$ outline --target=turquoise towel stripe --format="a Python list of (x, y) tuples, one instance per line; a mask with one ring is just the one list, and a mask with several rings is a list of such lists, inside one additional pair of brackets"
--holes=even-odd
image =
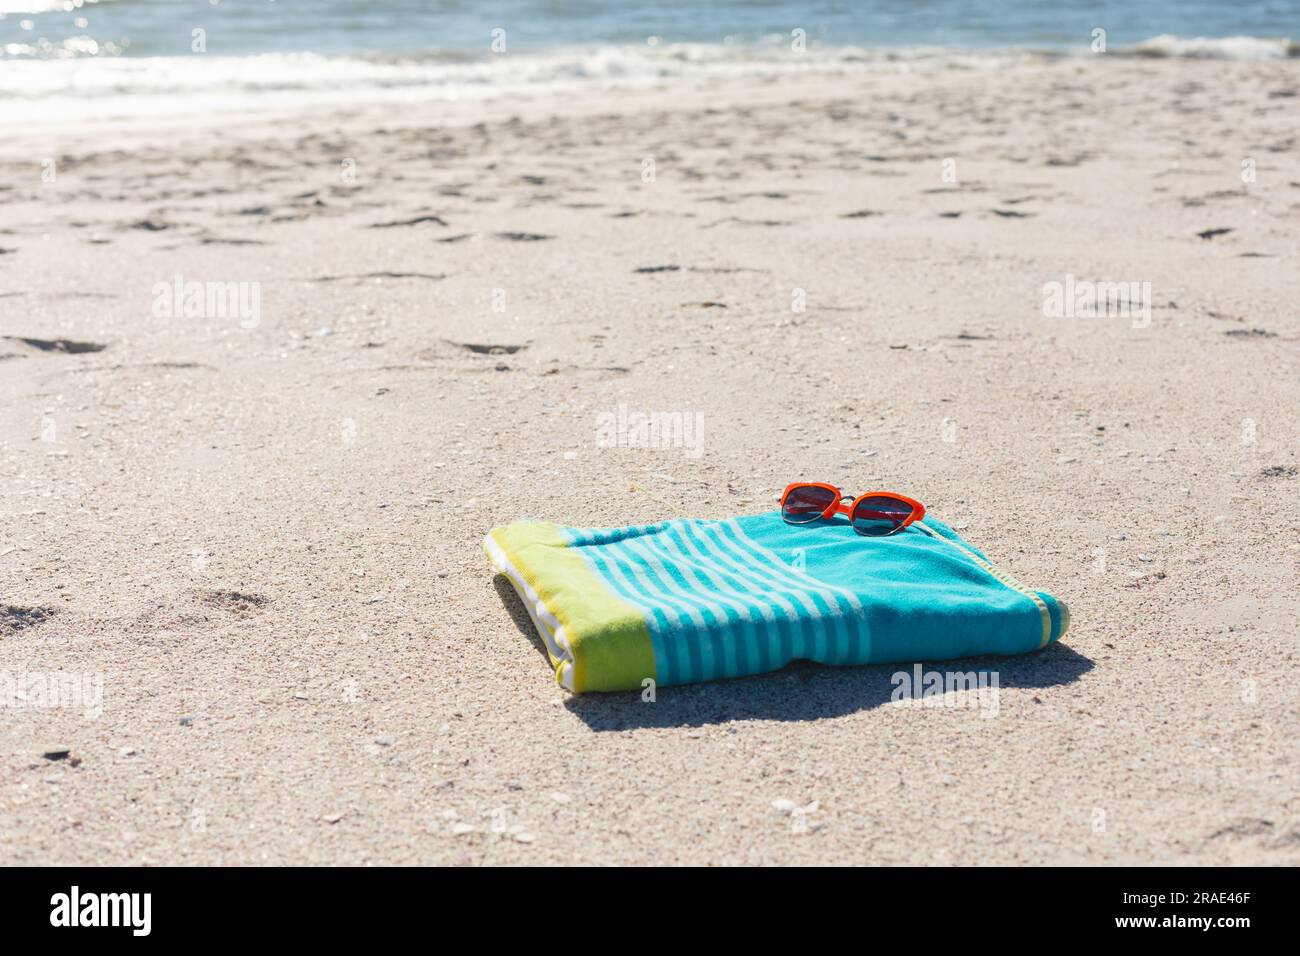
[(697, 648), (703, 631), (708, 625), (700, 611), (689, 603), (672, 596), (661, 588), (652, 571), (623, 547), (623, 542), (606, 544), (605, 557), (617, 571), (622, 572), (645, 600), (672, 613), (667, 616), (676, 622), (676, 629), (684, 634), (687, 639), (666, 642), (666, 654), (672, 677), (675, 682), (689, 682), (697, 679), (691, 660), (693, 647)]
[[(822, 636), (826, 643), (813, 659), (830, 664), (855, 662), (862, 659), (863, 643), (861, 631), (865, 625), (861, 600), (852, 590), (822, 584), (820, 593), (835, 597), (838, 611), (835, 615), (836, 633), (835, 640), (843, 643), (836, 644), (823, 632)], [(735, 538), (742, 554), (751, 555), (756, 562), (765, 562), (774, 567), (802, 577), (809, 577), (777, 557), (774, 553), (747, 535), (734, 518), (717, 523)], [(808, 578), (811, 583), (818, 583), (814, 579)]]
[(728, 575), (733, 584), (768, 608), (773, 625), (764, 632), (763, 639), (754, 645), (749, 656), (750, 668), (746, 673), (759, 672), (772, 666), (773, 655), (784, 637), (792, 644), (796, 628), (814, 627), (815, 623), (805, 609), (801, 611), (791, 600), (790, 591), (780, 586), (780, 582), (764, 578), (734, 559), (707, 531), (703, 522), (682, 526), (681, 531), (705, 556), (700, 560)]
[(824, 626), (821, 620), (822, 611), (800, 588), (792, 587), (790, 581), (781, 575), (753, 563), (743, 553), (738, 555), (716, 527), (700, 527), (693, 529), (712, 555), (740, 578), (751, 591), (772, 596), (785, 613), (784, 620), (791, 624), (791, 650), (793, 650), (795, 625), (802, 645), (816, 644)]
[[(745, 636), (745, 659), (747, 668), (762, 668), (770, 657), (770, 647), (779, 640), (781, 629), (793, 613), (793, 609), (782, 608), (778, 602), (768, 602), (764, 627), (755, 629)], [(701, 559), (692, 555), (691, 559), (715, 573), (724, 575), (728, 570), (725, 565), (712, 561), (708, 558)], [(737, 587), (737, 582), (732, 578), (727, 580), (730, 587), (742, 594), (747, 593), (743, 587)], [(677, 531), (683, 535), (689, 535), (687, 526), (679, 525)], [(708, 553), (707, 546), (696, 544), (697, 549), (702, 549), (704, 554)]]
[(708, 569), (675, 549), (670, 538), (681, 529), (675, 523), (669, 525), (655, 543), (655, 548), (661, 559), (681, 569), (696, 587), (702, 586), (720, 599), (725, 599), (734, 607), (743, 612), (744, 626), (738, 625), (724, 636), (724, 652), (718, 655), (718, 673), (732, 673), (740, 654), (738, 647), (755, 639), (759, 629), (754, 624), (752, 611), (744, 601), (737, 598), (735, 591), (715, 576), (711, 576)]
[(797, 634), (792, 633), (788, 647), (782, 647), (783, 655), (777, 662), (782, 665), (795, 657), (796, 636), (802, 652), (806, 657), (806, 648), (824, 641), (831, 606), (817, 590), (810, 590), (807, 585), (792, 574), (793, 568), (785, 565), (770, 568), (752, 560), (752, 556), (742, 548), (738, 548), (725, 531), (723, 523), (716, 523), (707, 529), (706, 536), (713, 540), (718, 551), (738, 568), (751, 575), (757, 587), (778, 590), (799, 605)]
[[(635, 606), (661, 609), (646, 625), (666, 626), (662, 608), (671, 608), (676, 618), (667, 618), (667, 627), (692, 632), (694, 639), (675, 643), (675, 653), (665, 652), (670, 668), (665, 680), (680, 682), (763, 672), (804, 655), (830, 664), (858, 658), (860, 644), (856, 630), (847, 626), (842, 614), (857, 603), (851, 592), (817, 585), (812, 579), (800, 579), (792, 567), (746, 541), (738, 529), (723, 522), (668, 522), (651, 527), (661, 534), (630, 534), (618, 541), (618, 531), (639, 529), (582, 529), (577, 540), (605, 545), (605, 557), (615, 559), (610, 567)], [(768, 610), (768, 628), (732, 630), (735, 623), (715, 601), (732, 589), (748, 595)], [(714, 600), (706, 600), (698, 591), (705, 580), (698, 574), (686, 575), (695, 557), (700, 567), (728, 575), (732, 585), (719, 592), (716, 584), (702, 592)], [(672, 549), (651, 549), (650, 543), (667, 545), (676, 533), (697, 548), (694, 556)], [(742, 641), (745, 653), (726, 654), (718, 644), (734, 646)]]
[(729, 558), (769, 587), (784, 589), (798, 600), (804, 609), (806, 622), (811, 626), (814, 649), (813, 659), (826, 660), (825, 652), (816, 649), (839, 646), (835, 643), (846, 638), (847, 630), (839, 614), (833, 610), (829, 591), (799, 576), (792, 562), (788, 563), (778, 560), (765, 561), (762, 555), (742, 543), (734, 537), (725, 522), (718, 522), (709, 529)]
[(786, 525), (774, 512), (718, 521), (679, 520), (621, 528), (568, 528), (563, 530), (594, 574), (643, 616), (655, 656), (657, 682), (665, 685), (764, 672), (801, 657), (834, 664), (935, 660), (979, 654), (1010, 654), (1036, 649), (1043, 642), (1045, 622), (1050, 613), (1050, 640), (1056, 640), (1068, 623), (1068, 613), (1054, 597), (1041, 591), (1041, 606), (1027, 598), (1024, 587), (1004, 573), (972, 560), (971, 555), (985, 556), (941, 522), (928, 516), (925, 529), (910, 529), (880, 540), (856, 535), (845, 520), (825, 521), (803, 526)]
[(723, 675), (740, 673), (738, 648), (756, 635), (760, 629), (768, 626), (769, 613), (765, 616), (761, 605), (729, 585), (726, 580), (680, 546), (681, 526), (675, 524), (665, 529), (665, 533), (646, 545), (667, 563), (674, 563), (693, 586), (711, 592), (732, 612), (729, 616), (734, 626), (719, 635), (715, 645), (714, 661), (715, 673)]
[[(724, 522), (720, 522), (713, 531), (735, 557), (782, 586), (788, 587), (802, 595), (802, 602), (811, 613), (807, 620), (813, 627), (812, 639), (815, 649), (840, 646), (837, 642), (845, 637), (846, 629), (831, 600), (828, 591), (821, 589), (809, 589), (808, 584), (797, 576), (794, 562), (786, 563), (779, 560), (768, 562), (761, 560), (762, 556), (746, 546), (735, 537), (732, 529)], [(816, 656), (816, 650), (813, 659), (824, 660), (824, 656)]]
[(656, 668), (655, 682), (667, 685), (680, 682), (673, 663), (674, 655), (670, 651), (677, 639), (672, 636), (683, 630), (674, 622), (670, 622), (664, 607), (646, 596), (630, 582), (615, 564), (606, 560), (604, 550), (593, 546), (601, 541), (600, 535), (592, 533), (601, 529), (565, 529), (569, 534), (572, 542), (589, 567), (623, 599), (642, 612), (653, 649)]
[(676, 675), (683, 680), (701, 680), (724, 674), (719, 646), (733, 623), (710, 590), (696, 588), (670, 563), (663, 562), (650, 552), (641, 537), (629, 537), (609, 547), (609, 553), (647, 589), (650, 597), (668, 602), (678, 613), (680, 626), (694, 629), (695, 640), (678, 643), (673, 663)]
[(796, 628), (801, 634), (814, 633), (820, 626), (818, 609), (778, 577), (763, 574), (733, 553), (720, 538), (711, 533), (716, 530), (702, 522), (691, 525), (690, 532), (713, 559), (735, 576), (750, 592), (764, 595), (775, 604), (780, 624), (775, 632), (768, 635), (768, 640), (759, 646), (756, 661), (757, 672), (781, 665), (787, 660), (779, 657), (782, 635), (791, 646)]
[(716, 560), (708, 551), (708, 546), (696, 540), (688, 523), (680, 523), (669, 529), (665, 536), (682, 561), (687, 562), (716, 588), (724, 591), (751, 610), (748, 615), (754, 623), (733, 644), (735, 652), (734, 659), (729, 656), (727, 674), (750, 673), (758, 661), (758, 646), (778, 638), (782, 628), (788, 626), (791, 618), (772, 596), (756, 593), (741, 580), (724, 564)]
[(679, 569), (661, 560), (640, 539), (628, 539), (622, 543), (628, 554), (641, 558), (651, 570), (657, 581), (683, 605), (698, 610), (713, 623), (713, 627), (701, 634), (699, 640), (688, 647), (690, 671), (698, 679), (709, 679), (708, 675), (716, 674), (715, 663), (720, 648), (715, 644), (715, 640), (733, 626), (733, 621), (722, 604), (709, 591), (696, 588)]

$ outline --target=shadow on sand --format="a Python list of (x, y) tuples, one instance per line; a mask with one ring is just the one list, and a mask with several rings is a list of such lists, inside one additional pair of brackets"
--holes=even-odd
[[(896, 687), (891, 678), (895, 672), (912, 669), (910, 663), (848, 667), (831, 667), (799, 660), (776, 672), (736, 679), (658, 688), (654, 705), (642, 701), (640, 692), (593, 693), (570, 697), (564, 705), (597, 732), (650, 728), (695, 727), (737, 720), (801, 721), (841, 716), (889, 703)], [(1072, 683), (1094, 667), (1092, 660), (1057, 642), (1042, 651), (1011, 657), (985, 656), (925, 664), (926, 670), (953, 671), (997, 671), (999, 690), (1046, 688)], [(515, 625), (548, 660), (545, 647), (507, 577), (496, 575), (493, 582)]]

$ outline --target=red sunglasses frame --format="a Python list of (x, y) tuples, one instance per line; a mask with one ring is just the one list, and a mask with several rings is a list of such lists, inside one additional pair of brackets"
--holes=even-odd
[(847, 497), (840, 488), (830, 484), (818, 482), (796, 482), (788, 485), (781, 496), (780, 505), (783, 516), (786, 501), (791, 492), (798, 488), (815, 487), (833, 492), (834, 498), (829, 506), (818, 517), (805, 522), (788, 522), (796, 524), (803, 524), (820, 519), (829, 519), (841, 514), (850, 517), (860, 502), (867, 498), (882, 497), (902, 502), (912, 509), (910, 514), (896, 527), (883, 536), (891, 535), (924, 518), (926, 510), (922, 503), (912, 498), (897, 493), (885, 491), (874, 491), (857, 496), (847, 507), (843, 502)]

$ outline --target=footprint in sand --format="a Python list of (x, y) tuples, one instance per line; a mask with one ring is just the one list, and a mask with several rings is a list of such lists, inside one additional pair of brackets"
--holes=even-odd
[(56, 609), (48, 607), (29, 607), (14, 605), (6, 605), (0, 608), (0, 636), (10, 636), (41, 624), (57, 613)]
[(431, 214), (418, 216), (410, 219), (371, 224), (368, 228), (388, 228), (412, 226), (429, 223), (445, 227), (449, 224), (439, 216)]
[(527, 348), (526, 344), (510, 345), (494, 344), (464, 343), (446, 340), (449, 344), (477, 355), (510, 355), (515, 354)]
[(350, 280), (360, 281), (368, 279), (380, 280), (385, 279), (420, 279), (432, 281), (440, 281), (447, 278), (446, 274), (434, 274), (415, 272), (380, 271), (368, 273), (349, 275), (328, 275), (310, 278), (304, 281), (320, 283)]
[(196, 592), (201, 601), (207, 605), (239, 616), (245, 617), (257, 612), (270, 603), (270, 599), (259, 594), (220, 589), (210, 589)]
[(744, 226), (769, 227), (779, 227), (792, 225), (791, 221), (777, 220), (753, 220), (736, 217), (728, 217), (709, 223), (700, 226), (701, 229), (709, 229), (720, 225), (729, 224)]
[(100, 343), (76, 341), (64, 339), (41, 339), (16, 336), (4, 336), (6, 340), (15, 341), (44, 352), (60, 352), (70, 354), (77, 354), (97, 352), (104, 350), (106, 346)]
[(1262, 469), (1258, 472), (1258, 476), (1262, 478), (1290, 478), (1300, 474), (1300, 469), (1293, 465), (1273, 465)]
[(266, 245), (267, 243), (261, 240), (237, 238), (227, 238), (211, 236), (204, 237), (199, 241), (203, 245), (231, 245), (235, 246), (256, 245)]

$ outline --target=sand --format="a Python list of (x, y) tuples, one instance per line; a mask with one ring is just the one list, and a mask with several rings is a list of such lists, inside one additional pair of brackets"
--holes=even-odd
[[(0, 697), (0, 859), (10, 863), (167, 864), (1300, 863), (1295, 596), (1300, 530), (1297, 494), (1300, 64), (1096, 59), (916, 70), (412, 106), (28, 128), (0, 143), (0, 512), (0, 693)], [(757, 512), (796, 477), (913, 494), (1024, 581), (1066, 599), (1074, 621), (1063, 642), (1036, 654), (952, 665), (999, 674), (998, 710), (891, 704), (893, 666), (839, 669), (799, 664), (774, 675), (625, 696), (571, 697), (557, 687), (521, 607), (485, 562), (480, 539), (492, 525), (526, 517), (590, 526)], [(704, 416), (699, 449), (599, 447), (597, 422), (619, 408)], [(1149, 316), (1044, 316), (1045, 282), (1150, 282)], [(257, 319), (166, 316), (176, 276), (258, 293)], [(50, 674), (82, 692), (50, 701)]]

